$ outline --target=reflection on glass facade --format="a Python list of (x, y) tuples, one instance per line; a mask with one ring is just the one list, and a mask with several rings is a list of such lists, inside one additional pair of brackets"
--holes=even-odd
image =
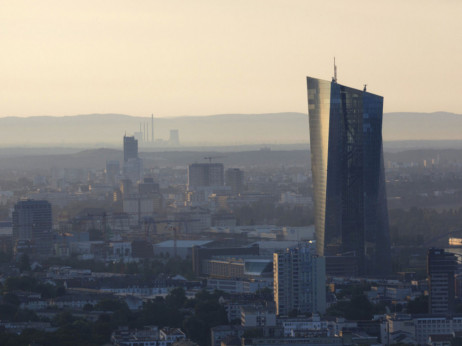
[(390, 245), (383, 160), (382, 137), (382, 119), (383, 97), (341, 85), (334, 81), (330, 82), (307, 77), (312, 171), (314, 192), (316, 237), (318, 254), (325, 256), (342, 254), (357, 256), (360, 274), (385, 275), (391, 270)]

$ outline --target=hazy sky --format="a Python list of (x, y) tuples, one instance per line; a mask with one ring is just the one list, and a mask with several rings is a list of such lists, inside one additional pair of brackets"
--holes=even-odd
[(68, 115), (92, 113), (120, 113), (147, 116), (153, 112), (156, 116), (203, 115), (222, 113), (307, 112), (305, 75), (330, 79), (333, 73), (332, 60), (336, 55), (339, 83), (359, 88), (367, 82), (369, 91), (385, 96), (385, 111), (446, 111), (462, 113), (462, 0), (389, 0), (383, 1), (361, 0), (316, 1), (304, 0), (183, 0), (142, 0), (14, 1), (0, 0), (0, 116)]

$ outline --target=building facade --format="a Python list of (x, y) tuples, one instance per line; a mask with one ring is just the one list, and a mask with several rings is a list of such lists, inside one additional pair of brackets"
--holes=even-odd
[(441, 314), (454, 313), (455, 303), (455, 273), (457, 266), (457, 262), (456, 257), (453, 253), (447, 252), (442, 249), (435, 249), (433, 248), (428, 250), (427, 261), (427, 268), (429, 288), (429, 313), (434, 314)]
[(179, 130), (177, 129), (171, 129), (170, 132), (169, 141), (169, 145), (174, 146), (179, 146), (180, 144), (179, 134)]
[(143, 160), (138, 157), (138, 141), (133, 137), (124, 136), (123, 145), (124, 153), (124, 157), (123, 174), (125, 178), (130, 180), (133, 184), (141, 180), (143, 172)]
[(126, 162), (130, 159), (138, 158), (138, 140), (133, 136), (124, 136), (123, 142), (124, 158), (124, 162)]
[(332, 82), (307, 77), (312, 175), (313, 179), (317, 251), (320, 256), (352, 255), (358, 258), (358, 274), (387, 275), (391, 269), (390, 243), (383, 160), (382, 137), (382, 119), (383, 97), (338, 84), (334, 78)]
[(13, 242), (16, 253), (23, 252), (28, 252), (40, 255), (50, 255), (52, 247), (53, 236), (52, 229), (52, 210), (51, 205), (48, 201), (42, 200), (22, 200), (15, 204), (12, 216), (13, 224)]
[(188, 165), (188, 189), (191, 190), (202, 187), (216, 187), (224, 185), (224, 167), (222, 163), (196, 163)]
[(244, 172), (241, 170), (237, 168), (230, 168), (226, 170), (225, 178), (226, 186), (230, 186), (232, 194), (238, 194), (243, 191), (244, 187)]
[(273, 254), (273, 260), (274, 300), (276, 304), (276, 311), (277, 315), (288, 315), (294, 311), (298, 313), (325, 313), (326, 309), (326, 291), (325, 258), (317, 256), (313, 244), (310, 244), (278, 251)]

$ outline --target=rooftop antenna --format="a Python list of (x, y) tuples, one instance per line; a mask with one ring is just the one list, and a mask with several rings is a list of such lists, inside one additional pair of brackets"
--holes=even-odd
[(335, 56), (334, 58), (334, 77), (332, 79), (333, 82), (337, 82), (337, 69), (335, 60)]
[(154, 118), (152, 113), (151, 118), (151, 142), (154, 142)]

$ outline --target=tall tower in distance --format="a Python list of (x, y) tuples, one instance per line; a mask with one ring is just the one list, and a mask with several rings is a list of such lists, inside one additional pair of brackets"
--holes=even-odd
[(177, 129), (172, 129), (170, 130), (169, 145), (174, 146), (179, 146), (180, 144), (179, 134), (179, 130)]
[(143, 174), (143, 160), (138, 157), (138, 142), (134, 137), (130, 137), (124, 136), (123, 143), (124, 157), (123, 172), (124, 178), (131, 180), (132, 183), (135, 183), (141, 179)]
[(151, 142), (154, 143), (154, 117), (152, 113), (151, 118)]
[[(338, 84), (335, 70), (335, 75), (331, 82), (307, 77), (309, 119), (310, 133), (311, 163), (313, 180), (317, 253), (321, 256), (347, 256), (356, 258), (358, 274), (363, 275), (385, 276), (391, 272), (390, 242), (383, 159), (382, 136), (383, 97), (361, 90)], [(325, 259), (329, 269), (329, 258)]]
[(136, 140), (134, 136), (128, 137), (130, 136), (124, 136), (123, 144), (124, 156), (124, 162), (126, 162), (130, 159), (134, 158), (138, 158), (138, 140)]

